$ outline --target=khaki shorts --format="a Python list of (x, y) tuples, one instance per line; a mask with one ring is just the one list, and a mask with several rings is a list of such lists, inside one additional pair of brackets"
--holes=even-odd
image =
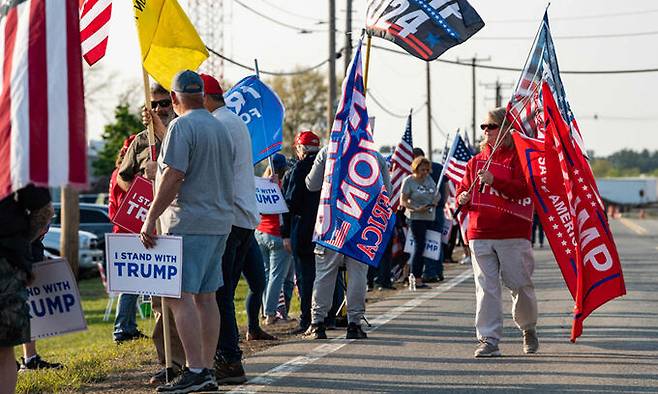
[(6, 258), (0, 256), (0, 347), (11, 347), (29, 342), (31, 338), (30, 333), (30, 323), (29, 310), (27, 305), (28, 295), (26, 287), (26, 274), (10, 265)]

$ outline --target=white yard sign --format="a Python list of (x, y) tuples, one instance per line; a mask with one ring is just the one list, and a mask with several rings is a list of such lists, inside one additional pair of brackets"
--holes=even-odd
[(77, 284), (67, 261), (63, 259), (56, 259), (37, 263), (33, 265), (34, 282), (28, 286), (28, 304), (30, 316), (31, 339), (34, 340), (74, 332), (86, 330), (87, 326), (82, 309)]
[(106, 256), (107, 262), (106, 273), (109, 292), (152, 295), (157, 296), (180, 298), (181, 292), (182, 264), (182, 237), (174, 236), (157, 236), (156, 245), (153, 249), (146, 249), (140, 241), (138, 234), (106, 234)]
[[(431, 230), (426, 230), (426, 236), (425, 249), (423, 255), (424, 257), (429, 258), (434, 260), (438, 260), (441, 246), (441, 235), (439, 232)], [(408, 253), (413, 254), (415, 242), (411, 231), (407, 231), (407, 239), (405, 245), (404, 252)]]
[(288, 208), (283, 197), (282, 193), (278, 184), (272, 182), (267, 178), (255, 177), (256, 192), (256, 196), (259, 212), (262, 214), (279, 214), (288, 212)]

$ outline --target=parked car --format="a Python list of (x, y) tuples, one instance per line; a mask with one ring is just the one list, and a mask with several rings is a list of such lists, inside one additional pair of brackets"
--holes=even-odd
[(82, 203), (87, 203), (96, 204), (107, 205), (109, 197), (108, 193), (99, 193), (95, 194), (80, 194), (79, 197), (79, 202)]
[[(79, 231), (79, 265), (80, 269), (89, 269), (96, 268), (98, 263), (103, 261), (104, 250), (100, 248), (98, 238), (95, 234), (85, 231)], [(60, 246), (61, 234), (61, 229), (57, 227), (51, 227), (44, 237), (43, 242), (46, 257), (55, 258), (61, 256)]]
[[(90, 232), (94, 234), (98, 237), (98, 244), (103, 251), (105, 247), (105, 233), (111, 233), (113, 225), (108, 214), (108, 209), (106, 205), (84, 203), (80, 203), (80, 223), (79, 230)], [(61, 227), (61, 203), (53, 203), (55, 211), (55, 215), (51, 223), (51, 227)]]

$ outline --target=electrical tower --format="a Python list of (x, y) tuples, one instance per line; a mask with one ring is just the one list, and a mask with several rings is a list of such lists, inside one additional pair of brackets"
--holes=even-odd
[[(221, 54), (224, 54), (224, 27), (225, 23), (224, 12), (224, 0), (188, 0), (190, 19), (206, 46)], [(216, 77), (221, 82), (224, 78), (224, 60), (218, 56), (212, 55), (200, 66), (200, 71)]]

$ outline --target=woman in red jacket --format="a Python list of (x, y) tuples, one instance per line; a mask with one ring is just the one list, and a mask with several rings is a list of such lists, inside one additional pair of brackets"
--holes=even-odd
[[(476, 313), (475, 322), (477, 337), (480, 343), (475, 351), (475, 357), (492, 357), (501, 355), (498, 345), (502, 333), (503, 317), (501, 290), (501, 280), (510, 289), (513, 303), (512, 315), (517, 326), (523, 333), (524, 353), (536, 353), (539, 345), (536, 332), (537, 304), (531, 275), (534, 269), (534, 262), (530, 240), (533, 208), (508, 125), (501, 129), (505, 115), (505, 108), (498, 108), (489, 112), (485, 122), (480, 126), (484, 133), (480, 152), (468, 162), (465, 175), (457, 190), (458, 202), (469, 214), (467, 236), (471, 252), (476, 288)], [(492, 152), (498, 138), (503, 139), (496, 151)], [(493, 155), (489, 168), (485, 170), (485, 162)]]

